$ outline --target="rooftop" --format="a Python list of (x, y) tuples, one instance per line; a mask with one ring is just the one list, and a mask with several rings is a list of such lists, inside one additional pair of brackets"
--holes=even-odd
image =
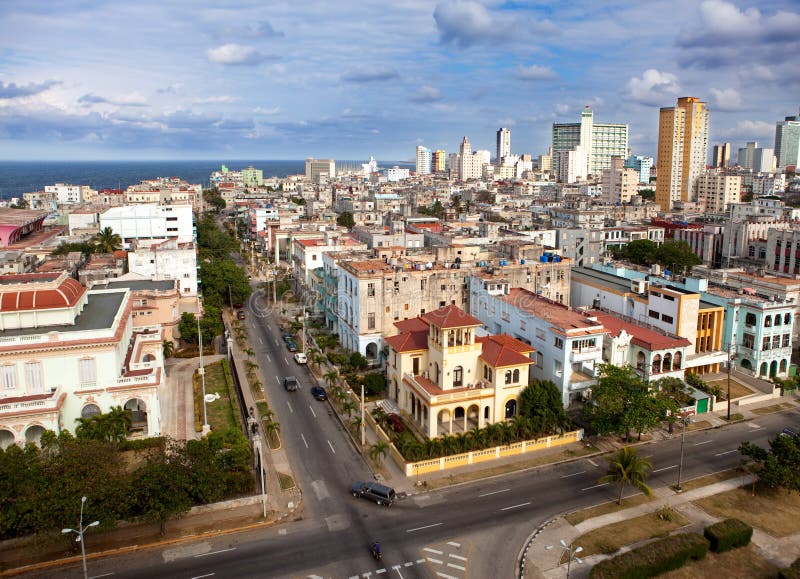
[(175, 289), (176, 280), (138, 280), (120, 281), (116, 280), (109, 282), (107, 285), (101, 286), (110, 289), (128, 289), (132, 291), (169, 291)]
[(604, 329), (601, 323), (586, 314), (571, 309), (563, 305), (550, 300), (523, 288), (511, 288), (509, 294), (499, 298), (515, 307), (549, 323), (555, 328), (569, 334), (583, 333), (590, 334), (603, 333)]
[(477, 318), (465, 312), (456, 306), (451, 304), (425, 314), (421, 316), (422, 320), (443, 329), (473, 326), (480, 326), (484, 324)]
[(10, 337), (47, 334), (51, 332), (66, 333), (112, 328), (114, 319), (123, 303), (126, 294), (123, 290), (114, 292), (89, 293), (87, 302), (83, 310), (77, 317), (74, 324), (68, 325), (62, 325), (42, 326), (35, 328), (7, 329), (2, 332), (2, 337)]
[(671, 336), (659, 331), (626, 321), (612, 314), (598, 311), (592, 311), (591, 314), (615, 337), (619, 335), (622, 330), (632, 336), (632, 342), (651, 351), (690, 346), (691, 342), (684, 338)]
[(488, 364), (496, 368), (521, 365), (529, 365), (534, 361), (527, 355), (536, 350), (525, 343), (508, 335), (503, 334), (483, 337), (477, 337), (476, 341), (482, 344), (482, 351), (480, 357)]

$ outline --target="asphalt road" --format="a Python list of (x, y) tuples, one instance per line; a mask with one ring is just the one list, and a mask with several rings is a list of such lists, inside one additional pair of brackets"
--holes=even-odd
[[(305, 519), (273, 527), (90, 561), (90, 577), (138, 578), (321, 577), (424, 578), (513, 577), (516, 556), (529, 532), (554, 515), (616, 498), (615, 486), (597, 484), (607, 465), (601, 457), (525, 471), (437, 491), (413, 495), (388, 508), (348, 496), (347, 489), (352, 480), (370, 478), (368, 469), (342, 433), (340, 424), (323, 403), (311, 398), (308, 373), (295, 365), (272, 322), (250, 311), (246, 320), (252, 345), (265, 376), (270, 402), (281, 424), (281, 435), (304, 494)], [(794, 410), (712, 430), (686, 434), (683, 480), (736, 466), (740, 459), (737, 447), (743, 439), (763, 445), (787, 424), (800, 425), (800, 411)], [(670, 440), (641, 446), (639, 451), (654, 464), (648, 484), (657, 487), (676, 483), (678, 471), (680, 436)], [(82, 577), (79, 564), (35, 575), (39, 577)], [(297, 376), (302, 385), (298, 392), (285, 392), (278, 380), (288, 373)], [(384, 557), (380, 563), (371, 558), (368, 546), (374, 538), (382, 541)]]

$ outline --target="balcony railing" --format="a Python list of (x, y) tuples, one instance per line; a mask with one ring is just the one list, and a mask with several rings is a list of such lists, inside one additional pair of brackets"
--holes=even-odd
[(598, 358), (601, 352), (601, 348), (597, 346), (593, 347), (589, 347), (572, 349), (570, 355), (570, 362), (582, 362)]
[(472, 388), (455, 392), (444, 392), (441, 394), (432, 395), (420, 384), (416, 380), (414, 376), (410, 373), (404, 373), (404, 378), (408, 380), (413, 384), (417, 386), (418, 393), (432, 405), (449, 402), (455, 402), (472, 398), (477, 394), (484, 396), (494, 396), (494, 387), (487, 386), (480, 382), (475, 384)]
[(5, 415), (33, 410), (41, 411), (45, 411), (49, 410), (54, 411), (58, 411), (58, 402), (61, 395), (61, 389), (58, 388), (53, 390), (48, 398), (28, 401), (21, 401), (5, 403), (0, 399), (0, 415)]

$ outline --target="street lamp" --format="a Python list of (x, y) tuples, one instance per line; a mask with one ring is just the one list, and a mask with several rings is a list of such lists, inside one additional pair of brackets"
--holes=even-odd
[(87, 497), (83, 496), (81, 500), (81, 507), (79, 523), (79, 528), (78, 530), (67, 528), (62, 529), (62, 534), (71, 533), (75, 533), (79, 536), (75, 540), (81, 544), (82, 559), (84, 578), (88, 579), (84, 535), (85, 531), (92, 527), (99, 526), (99, 521), (95, 521), (84, 527), (82, 522), (83, 518), (83, 513), (84, 507)]
[(207, 418), (207, 409), (206, 394), (203, 359), (203, 348), (202, 335), (199, 314), (197, 320), (197, 324), (199, 344), (199, 364), (200, 362), (199, 373), (201, 378), (203, 401), (203, 419), (202, 436), (205, 436), (210, 430)]
[(730, 343), (728, 351), (727, 378), (727, 421), (730, 422), (731, 418), (731, 374), (733, 362), (733, 358), (736, 352), (735, 343)]
[(681, 412), (681, 421), (683, 426), (681, 440), (681, 445), (678, 478), (677, 484), (675, 488), (677, 493), (682, 491), (681, 482), (683, 464), (685, 436), (687, 423), (691, 422), (690, 417), (695, 414), (695, 411), (691, 410), (689, 411)]
[(568, 560), (567, 575), (567, 579), (569, 579), (571, 567), (571, 563), (574, 559), (579, 565), (583, 561), (577, 556), (583, 549), (579, 546), (575, 546), (571, 543), (568, 545), (565, 540), (561, 539), (560, 544), (562, 548), (562, 553), (561, 557), (567, 554)]

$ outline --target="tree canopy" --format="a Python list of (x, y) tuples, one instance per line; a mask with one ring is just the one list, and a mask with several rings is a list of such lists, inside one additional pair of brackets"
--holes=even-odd
[(355, 221), (352, 213), (348, 211), (344, 211), (337, 216), (337, 225), (351, 229), (355, 226)]
[(658, 264), (670, 270), (677, 275), (688, 271), (691, 267), (702, 263), (699, 257), (692, 252), (691, 247), (683, 240), (669, 240), (660, 245), (648, 239), (633, 240), (618, 252), (622, 257), (638, 265), (648, 266)]
[(549, 433), (562, 432), (570, 427), (571, 423), (564, 408), (561, 394), (557, 386), (551, 381), (535, 380), (522, 391), (519, 398), (519, 414), (530, 419), (538, 431)]
[(104, 253), (109, 254), (122, 248), (122, 240), (119, 234), (115, 233), (110, 227), (105, 227), (96, 234), (92, 239), (92, 241), (98, 253)]
[(769, 442), (770, 449), (766, 450), (748, 441), (743, 442), (739, 448), (742, 455), (749, 458), (756, 463), (754, 470), (761, 481), (771, 488), (782, 488), (790, 492), (794, 491), (800, 493), (800, 437), (780, 434)]

